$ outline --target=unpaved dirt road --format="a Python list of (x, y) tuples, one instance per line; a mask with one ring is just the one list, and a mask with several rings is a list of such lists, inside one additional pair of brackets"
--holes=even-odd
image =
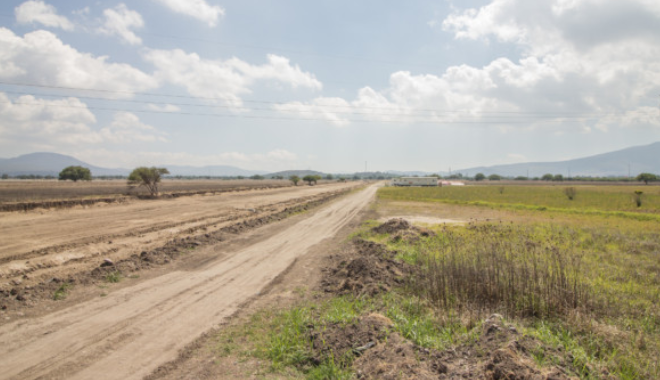
[(374, 196), (376, 189), (375, 184), (361, 191), (349, 194), (304, 217), (288, 228), (251, 246), (222, 256), (186, 271), (174, 271), (119, 290), (105, 297), (85, 302), (43, 317), (13, 322), (0, 327), (0, 379), (137, 379), (149, 374), (161, 364), (174, 359), (181, 348), (234, 313), (240, 305), (254, 296), (312, 246), (335, 235), (339, 229), (355, 217)]

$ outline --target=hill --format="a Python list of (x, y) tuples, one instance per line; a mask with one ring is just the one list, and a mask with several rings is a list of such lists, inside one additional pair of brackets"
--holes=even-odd
[(632, 147), (616, 151), (577, 159), (555, 162), (535, 162), (471, 168), (455, 171), (468, 176), (473, 176), (477, 173), (482, 173), (486, 175), (495, 174), (509, 177), (522, 176), (539, 177), (546, 173), (579, 176), (605, 177), (612, 176), (626, 176), (630, 173), (633, 177), (642, 172), (660, 173), (660, 141), (649, 145)]
[(93, 176), (116, 175), (128, 175), (128, 170), (124, 169), (108, 169), (90, 165), (71, 156), (54, 153), (41, 152), (23, 155), (15, 158), (0, 159), (0, 173), (12, 176), (23, 175), (57, 176), (61, 170), (68, 166), (82, 166), (90, 169)]
[[(57, 176), (61, 170), (68, 166), (82, 166), (90, 169), (93, 176), (126, 176), (130, 173), (130, 169), (112, 169), (100, 167), (88, 164), (71, 156), (55, 153), (42, 152), (28, 154), (13, 158), (0, 159), (0, 174), (7, 174), (11, 176), (27, 175), (50, 176)], [(252, 171), (230, 166), (210, 166), (200, 167), (168, 165), (157, 165), (167, 167), (172, 176), (212, 176), (216, 177), (225, 176), (247, 176), (266, 173), (261, 171)]]

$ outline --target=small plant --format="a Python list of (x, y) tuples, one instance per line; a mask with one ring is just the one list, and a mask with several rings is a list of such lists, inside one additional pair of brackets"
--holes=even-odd
[(72, 284), (66, 282), (62, 284), (61, 284), (57, 290), (55, 292), (53, 296), (53, 300), (61, 300), (65, 299), (68, 294), (69, 289), (72, 287)]
[(572, 201), (575, 197), (577, 192), (575, 187), (568, 187), (564, 189), (564, 193), (567, 197), (568, 199)]
[(105, 278), (107, 282), (113, 283), (117, 283), (121, 281), (122, 277), (122, 275), (120, 271), (115, 271), (107, 274)]
[(642, 195), (643, 195), (643, 191), (636, 190), (638, 191), (634, 191), (634, 193), (633, 197), (634, 201), (637, 206), (637, 207), (641, 207), (643, 202)]
[(503, 194), (505, 189), (502, 185), (498, 190), (500, 194)]

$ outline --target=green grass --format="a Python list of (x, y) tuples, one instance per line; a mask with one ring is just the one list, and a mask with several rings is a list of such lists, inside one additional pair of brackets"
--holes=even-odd
[(110, 283), (119, 283), (123, 277), (121, 272), (119, 271), (114, 271), (109, 273), (105, 276), (105, 280)]
[(63, 283), (62, 283), (54, 293), (53, 298), (53, 300), (62, 300), (66, 298), (69, 292), (69, 291), (73, 286), (73, 284), (67, 282)]
[[(496, 186), (465, 186), (463, 187), (409, 188), (388, 187), (379, 189), (378, 195), (379, 199), (388, 200), (426, 202), (439, 202), (463, 205), (471, 205), (514, 210), (550, 211), (592, 215), (630, 218), (647, 221), (660, 221), (660, 188), (656, 187), (600, 186), (571, 186), (576, 190), (575, 198), (571, 201), (565, 194), (566, 186), (506, 186), (503, 192)], [(644, 191), (642, 207), (636, 207), (634, 191)]]

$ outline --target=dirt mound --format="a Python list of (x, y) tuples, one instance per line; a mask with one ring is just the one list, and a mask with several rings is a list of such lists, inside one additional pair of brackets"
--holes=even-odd
[(353, 243), (355, 251), (352, 259), (341, 261), (337, 268), (326, 270), (326, 275), (322, 283), (324, 291), (337, 294), (352, 294), (357, 296), (366, 295), (373, 295), (389, 291), (391, 287), (403, 283), (406, 276), (412, 272), (412, 267), (405, 263), (394, 259), (395, 253), (387, 249), (384, 245), (356, 238)]
[(411, 242), (416, 242), (422, 237), (436, 236), (435, 232), (425, 228), (412, 225), (409, 221), (401, 218), (394, 218), (376, 227), (372, 228), (372, 232), (379, 234), (390, 234), (391, 236), (390, 240), (396, 242), (400, 241)]
[(311, 326), (309, 338), (311, 342), (313, 354), (312, 362), (317, 365), (327, 358), (332, 357), (337, 361), (346, 365), (350, 365), (353, 357), (360, 355), (374, 346), (379, 342), (384, 340), (388, 337), (389, 330), (393, 325), (392, 321), (388, 318), (379, 314), (372, 314), (361, 318), (348, 325), (334, 324), (321, 326), (317, 329)]
[(409, 230), (413, 228), (412, 224), (406, 220), (401, 218), (395, 218), (387, 221), (376, 227), (372, 228), (372, 231), (378, 234), (386, 234), (384, 233), (390, 234), (405, 230)]
[[(518, 380), (567, 380), (576, 378), (569, 375), (566, 369), (571, 367), (562, 353), (545, 346), (539, 341), (531, 337), (522, 335), (512, 326), (504, 324), (500, 315), (493, 315), (484, 322), (479, 339), (466, 345), (443, 351), (423, 348), (405, 339), (399, 334), (393, 331), (393, 323), (386, 317), (379, 314), (371, 314), (345, 326), (335, 324), (328, 326), (312, 327), (310, 335), (314, 354), (313, 361), (316, 365), (323, 360), (332, 357), (335, 361), (344, 365), (352, 364), (358, 379), (443, 379)], [(542, 352), (553, 366), (548, 368), (539, 368), (532, 358), (532, 352)]]

